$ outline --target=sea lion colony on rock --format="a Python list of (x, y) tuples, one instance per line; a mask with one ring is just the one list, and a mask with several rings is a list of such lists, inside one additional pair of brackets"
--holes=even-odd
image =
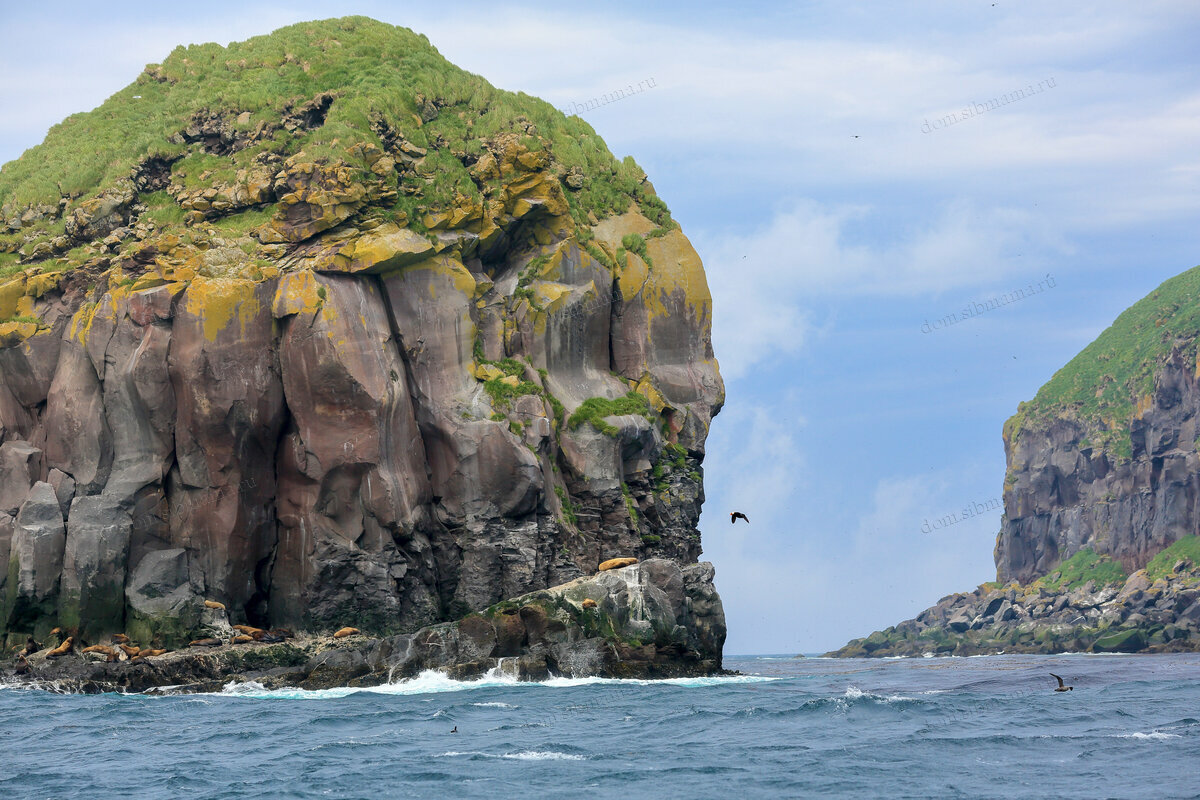
[[(121, 661), (136, 662), (163, 655), (171, 651), (166, 648), (142, 647), (133, 642), (127, 634), (117, 633), (109, 636), (109, 644), (95, 644), (75, 650), (75, 634), (68, 636), (59, 644), (49, 649), (44, 656), (48, 659), (56, 659), (76, 652), (80, 655), (100, 658), (109, 663)], [(228, 644), (244, 644), (256, 642), (267, 644), (278, 643), (294, 637), (293, 630), (282, 628), (267, 630), (246, 625), (229, 626), (239, 633), (229, 639)], [(16, 651), (16, 674), (21, 675), (27, 674), (32, 666), (26, 658), (41, 651), (44, 646), (29, 635), (25, 644)], [(224, 639), (211, 637), (191, 641), (187, 647), (220, 647), (227, 643)], [(224, 611), (225, 605), (207, 599), (204, 603), (206, 608)], [(59, 626), (49, 632), (52, 637), (64, 635), (65, 631)], [(345, 628), (344, 631), (360, 632), (353, 628)]]

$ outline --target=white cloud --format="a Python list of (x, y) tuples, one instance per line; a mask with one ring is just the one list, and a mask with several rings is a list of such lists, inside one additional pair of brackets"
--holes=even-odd
[(714, 302), (714, 345), (729, 378), (743, 377), (757, 364), (798, 352), (811, 332), (809, 305), (815, 298), (901, 297), (989, 289), (1008, 290), (1033, 278), (1041, 278), (1055, 258), (1071, 249), (1045, 219), (1028, 211), (1006, 208), (978, 209), (966, 200), (948, 204), (928, 225), (898, 241), (869, 245), (856, 243), (847, 228), (871, 220), (871, 210), (862, 206), (829, 207), (807, 199), (778, 214), (763, 229), (720, 237), (704, 230), (693, 236), (704, 259)]

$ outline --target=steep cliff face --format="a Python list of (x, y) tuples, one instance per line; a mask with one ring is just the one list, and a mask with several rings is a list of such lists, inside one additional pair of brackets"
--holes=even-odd
[(381, 634), (409, 631), (593, 572), (604, 558), (628, 555), (697, 562), (704, 440), (724, 393), (710, 341), (711, 300), (699, 258), (635, 163), (616, 161), (588, 125), (532, 98), (504, 93), (443, 61), (421, 36), (360, 18), (299, 25), (237, 45), (180, 48), (94, 112), (70, 118), (0, 175), (0, 513), (0, 629), (19, 639), (62, 625), (89, 639), (122, 630), (174, 646), (200, 626), (206, 599), (225, 604), (234, 622), (322, 631), (349, 624)]
[(1008, 467), (1004, 496), (1005, 511), (995, 550), (998, 580), (968, 593), (949, 595), (913, 619), (847, 644), (836, 655), (876, 656), (1018, 652), (1200, 651), (1200, 453), (1200, 360), (1200, 267), (1171, 279), (1121, 315), (1107, 330), (1060, 371), (1003, 426)]
[(1051, 571), (1083, 549), (1110, 556), (1129, 572), (1143, 568), (1161, 549), (1200, 530), (1200, 455), (1197, 451), (1197, 415), (1200, 410), (1200, 369), (1197, 362), (1197, 342), (1200, 338), (1200, 272), (1198, 268), (1171, 280), (1129, 310), (1053, 379), (1006, 424), (1004, 437), (1008, 467), (1005, 489), (1005, 515), (996, 546), (997, 580), (1028, 582)]

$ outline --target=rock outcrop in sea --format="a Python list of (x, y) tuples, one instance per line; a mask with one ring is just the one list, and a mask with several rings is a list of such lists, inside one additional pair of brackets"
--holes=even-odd
[[(208, 603), (223, 605), (230, 623), (319, 635), (350, 625), (376, 637), (402, 636), (475, 614), (504, 601), (595, 574), (600, 562), (623, 555), (675, 566), (688, 576), (684, 605), (703, 595), (706, 613), (684, 615), (642, 643), (719, 670), (724, 626), (709, 567), (697, 567), (704, 442), (725, 395), (710, 339), (711, 300), (700, 259), (637, 164), (615, 159), (587, 123), (530, 96), (504, 92), (446, 62), (421, 36), (362, 17), (295, 25), (243, 43), (181, 47), (94, 111), (70, 117), (0, 174), (0, 561), (0, 628), (10, 649), (59, 627), (89, 645), (119, 632), (170, 650), (221, 630)], [(520, 655), (510, 641), (495, 653)], [(630, 642), (609, 630), (612, 647)]]
[(838, 655), (907, 655), (927, 653), (1170, 651), (1200, 650), (1200, 420), (1200, 267), (1171, 279), (1129, 309), (1052, 379), (1005, 424), (1003, 434), (1008, 467), (1004, 488), (1004, 515), (995, 548), (997, 581), (967, 594), (951, 595), (917, 617), (848, 644)]

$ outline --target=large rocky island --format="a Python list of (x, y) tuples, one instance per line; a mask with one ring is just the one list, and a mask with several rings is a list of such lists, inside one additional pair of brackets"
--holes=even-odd
[(913, 619), (849, 643), (835, 655), (870, 656), (1036, 652), (1158, 652), (1200, 651), (1200, 418), (1200, 266), (1171, 279), (1129, 309), (1052, 379), (1003, 426), (1008, 469), (1004, 485), (1004, 515), (995, 548), (997, 579), (969, 593), (949, 595)]
[[(615, 159), (588, 124), (530, 96), (502, 91), (445, 61), (423, 36), (361, 17), (292, 26), (242, 43), (180, 47), (98, 108), (69, 118), (0, 173), (0, 565), (0, 625), (6, 670), (94, 689), (208, 682), (249, 670), (282, 681), (374, 680), (432, 665), (474, 675), (511, 656), (522, 674), (689, 674), (720, 671), (725, 622), (709, 565), (698, 563), (704, 441), (725, 394), (710, 340), (711, 301), (700, 259), (635, 161)], [(597, 573), (602, 561), (625, 557), (642, 562)]]

